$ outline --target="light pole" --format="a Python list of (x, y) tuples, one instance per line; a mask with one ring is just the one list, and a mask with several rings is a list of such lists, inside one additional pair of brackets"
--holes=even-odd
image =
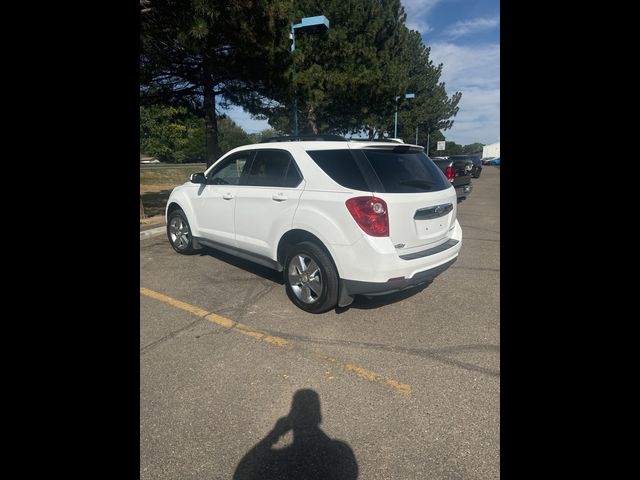
[(429, 138), (430, 134), (429, 125), (428, 123), (420, 123), (416, 128), (416, 141), (415, 143), (417, 146), (418, 142), (418, 135), (419, 127), (423, 126), (426, 127), (427, 137), (426, 149), (426, 153), (428, 156), (429, 148)]
[(428, 124), (427, 126), (427, 149), (426, 153), (428, 157), (429, 155), (429, 149), (430, 131)]
[[(322, 32), (328, 30), (330, 27), (330, 21), (323, 15), (318, 16), (302, 18), (300, 23), (296, 24), (291, 23), (290, 38), (292, 40), (291, 51), (293, 54), (295, 51), (295, 32), (297, 28), (301, 31), (316, 32)], [(293, 115), (294, 123), (294, 135), (298, 135), (297, 97), (297, 94), (294, 89)], [(294, 64), (293, 71), (295, 77), (295, 66)]]
[[(394, 134), (394, 138), (397, 138), (397, 128), (398, 108), (398, 99), (402, 97), (400, 96), (396, 96), (395, 99), (395, 121)], [(407, 99), (410, 99), (415, 98), (415, 94), (413, 93), (408, 93), (403, 96)]]

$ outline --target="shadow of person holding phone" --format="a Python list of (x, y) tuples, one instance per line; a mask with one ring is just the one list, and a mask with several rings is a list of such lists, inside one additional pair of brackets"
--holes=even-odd
[[(238, 465), (233, 477), (234, 480), (285, 480), (289, 479), (322, 480), (355, 480), (358, 475), (358, 466), (352, 450), (345, 442), (330, 439), (319, 427), (321, 417), (319, 396), (314, 390), (303, 389), (295, 392), (289, 414), (279, 419), (272, 430), (244, 456)], [(291, 445), (280, 449), (274, 448), (275, 444), (291, 430), (293, 434), (293, 441)]]

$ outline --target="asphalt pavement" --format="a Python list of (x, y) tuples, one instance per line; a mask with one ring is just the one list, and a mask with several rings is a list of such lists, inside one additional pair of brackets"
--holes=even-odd
[(494, 479), (500, 476), (500, 270), (500, 169), (485, 166), (468, 199), (458, 205), (458, 217), (463, 229), (463, 245), (457, 262), (426, 288), (369, 299), (358, 297), (350, 307), (312, 316), (296, 308), (288, 299), (279, 273), (211, 250), (190, 257), (174, 253), (163, 233), (140, 239), (140, 479), (173, 479), (326, 478), (331, 475), (343, 479)]

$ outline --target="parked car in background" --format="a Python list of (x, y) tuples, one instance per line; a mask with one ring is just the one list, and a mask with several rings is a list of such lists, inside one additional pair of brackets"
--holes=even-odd
[(481, 156), (478, 154), (474, 155), (469, 155), (468, 157), (473, 163), (472, 169), (471, 173), (473, 178), (479, 178), (482, 170)]
[(431, 160), (439, 167), (449, 181), (455, 188), (457, 196), (457, 202), (464, 200), (472, 192), (471, 175), (473, 164), (472, 160), (462, 159), (454, 160), (454, 155), (446, 159), (435, 158)]
[(495, 158), (497, 157), (485, 157), (481, 159), (481, 161), (482, 165), (486, 165), (490, 163), (489, 162)]
[(472, 154), (468, 155), (454, 155), (447, 158), (457, 161), (465, 161), (470, 162), (471, 174), (472, 178), (479, 178), (482, 169), (481, 156), (480, 154)]
[(496, 157), (492, 159), (488, 162), (488, 165), (499, 166), (500, 166), (500, 157)]
[(482, 165), (481, 160), (478, 156), (473, 158), (472, 177), (475, 178), (479, 178), (482, 170)]

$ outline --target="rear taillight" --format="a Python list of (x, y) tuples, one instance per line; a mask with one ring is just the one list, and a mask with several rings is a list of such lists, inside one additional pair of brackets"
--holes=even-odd
[(382, 237), (389, 236), (389, 227), (387, 206), (385, 201), (379, 198), (373, 196), (354, 197), (345, 202), (348, 210), (356, 222), (363, 231), (369, 235), (377, 237)]
[(446, 169), (445, 174), (447, 178), (450, 182), (453, 182), (454, 180), (455, 175), (455, 171), (454, 167), (450, 165)]

